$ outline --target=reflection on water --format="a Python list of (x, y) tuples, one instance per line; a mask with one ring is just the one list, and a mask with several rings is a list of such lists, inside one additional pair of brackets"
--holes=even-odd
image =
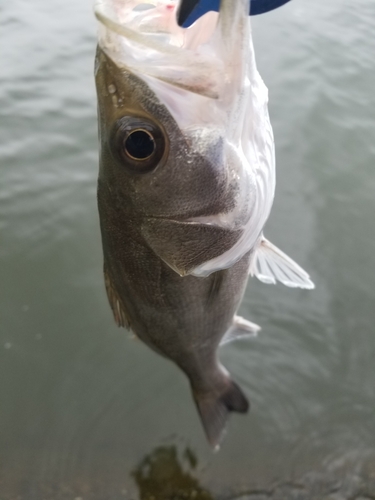
[(132, 472), (132, 476), (136, 482), (139, 492), (139, 500), (187, 500), (191, 499), (200, 500), (213, 500), (213, 498), (207, 490), (201, 487), (198, 481), (192, 474), (191, 468), (193, 471), (197, 465), (197, 459), (193, 452), (187, 447), (179, 460), (177, 448), (173, 446), (157, 447), (154, 452), (142, 460), (137, 469)]
[[(46, 477), (42, 482), (28, 478), (16, 467), (12, 468), (11, 476), (0, 475), (0, 500), (7, 500), (271, 500), (371, 500), (375, 498), (375, 455), (361, 455), (350, 453), (330, 463), (321, 463), (320, 468), (286, 481), (275, 481), (263, 486), (251, 487), (232, 486), (213, 492), (217, 488), (204, 486), (198, 477), (203, 472), (197, 456), (190, 448), (168, 444), (157, 447), (144, 457), (131, 469), (129, 481), (129, 472), (126, 467), (117, 468), (121, 461), (120, 456), (113, 462), (113, 456), (107, 455), (102, 456), (95, 473), (88, 476), (83, 470), (78, 470), (69, 479), (59, 480)], [(230, 484), (229, 477), (226, 484)]]

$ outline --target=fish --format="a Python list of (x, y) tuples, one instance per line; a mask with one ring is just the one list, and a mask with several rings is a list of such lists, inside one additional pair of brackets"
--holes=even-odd
[(237, 315), (250, 275), (266, 283), (280, 282), (288, 286), (310, 289), (314, 286), (307, 273), (263, 236), (263, 229), (271, 210), (275, 189), (275, 157), (273, 133), (268, 113), (268, 91), (256, 68), (249, 16), (249, 0), (221, 0), (220, 13), (208, 12), (187, 29), (177, 26), (178, 2), (162, 0), (98, 0), (94, 6), (99, 28), (95, 68), (98, 108), (99, 150), (98, 204), (104, 261), (104, 275), (107, 294), (117, 325), (129, 329), (152, 350), (175, 363), (186, 375), (208, 441), (213, 448), (219, 448), (230, 412), (246, 413), (249, 408), (248, 398), (219, 360), (218, 347), (236, 339), (256, 335), (261, 327)]

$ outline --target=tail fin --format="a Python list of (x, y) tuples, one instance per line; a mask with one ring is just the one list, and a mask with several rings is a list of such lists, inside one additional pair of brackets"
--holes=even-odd
[(238, 385), (230, 379), (227, 379), (224, 392), (218, 395), (216, 392), (208, 393), (197, 393), (193, 391), (193, 395), (197, 406), (206, 435), (209, 442), (212, 447), (217, 450), (223, 435), (228, 418), (229, 412), (233, 412), (246, 413), (249, 408), (249, 402)]

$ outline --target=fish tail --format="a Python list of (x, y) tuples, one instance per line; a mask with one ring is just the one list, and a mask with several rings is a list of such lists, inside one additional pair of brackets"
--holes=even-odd
[(225, 383), (225, 388), (219, 395), (217, 391), (205, 392), (195, 392), (193, 389), (193, 394), (204, 429), (208, 440), (210, 444), (215, 450), (219, 450), (219, 445), (222, 439), (228, 418), (230, 412), (246, 413), (249, 408), (249, 403), (246, 397), (238, 385), (227, 376)]

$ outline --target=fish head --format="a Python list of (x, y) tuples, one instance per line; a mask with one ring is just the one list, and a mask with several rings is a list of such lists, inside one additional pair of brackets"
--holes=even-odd
[(98, 87), (99, 132), (101, 146), (100, 159), (100, 179), (110, 179), (123, 200), (124, 205), (130, 206), (138, 215), (183, 220), (189, 220), (194, 217), (204, 215), (213, 215), (228, 210), (231, 199), (227, 184), (227, 170), (223, 161), (224, 143), (222, 136), (217, 129), (197, 128), (188, 132), (180, 129), (173, 117), (146, 83), (137, 75), (124, 68), (120, 69), (99, 46), (97, 54), (96, 77)]
[[(163, 0), (139, 1), (99, 0), (96, 5), (96, 15), (100, 22), (99, 41), (96, 62), (96, 81), (98, 93), (99, 131), (101, 146), (99, 183), (110, 185), (113, 194), (122, 206), (142, 219), (143, 232), (152, 248), (173, 268), (181, 274), (205, 275), (230, 266), (250, 250), (258, 239), (272, 204), (274, 185), (273, 137), (267, 110), (267, 90), (256, 69), (248, 16), (248, 0), (222, 0), (220, 13), (208, 12), (187, 29), (179, 27), (176, 20), (177, 2)], [(178, 255), (182, 240), (195, 240), (194, 256), (188, 258), (184, 265)], [(172, 233), (180, 235), (172, 245)]]

